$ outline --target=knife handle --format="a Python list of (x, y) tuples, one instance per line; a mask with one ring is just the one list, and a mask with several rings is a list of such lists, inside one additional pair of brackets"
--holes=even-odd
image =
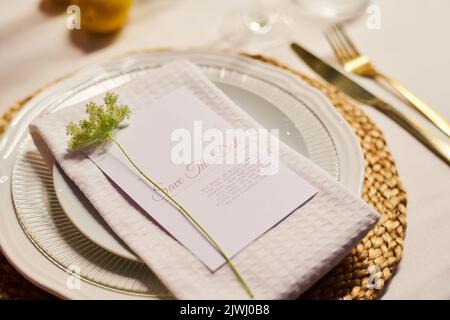
[(382, 73), (377, 73), (377, 76), (384, 80), (396, 90), (397, 90), (404, 99), (412, 106), (414, 110), (418, 111), (439, 129), (448, 136), (450, 137), (450, 125), (448, 121), (438, 113), (416, 96), (404, 87), (401, 84)]
[(435, 136), (412, 118), (401, 112), (389, 104), (381, 100), (377, 100), (373, 105), (380, 111), (389, 117), (406, 130), (429, 149), (449, 165), (450, 165), (450, 144), (446, 142)]

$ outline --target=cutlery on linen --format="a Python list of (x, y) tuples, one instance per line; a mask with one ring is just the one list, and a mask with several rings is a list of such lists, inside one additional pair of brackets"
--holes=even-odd
[(375, 96), (355, 82), (320, 59), (296, 43), (292, 43), (291, 47), (300, 58), (319, 75), (331, 84), (341, 90), (349, 96), (362, 103), (373, 107), (385, 114), (406, 130), (449, 165), (450, 165), (450, 144), (442, 140), (435, 136), (412, 118), (398, 110), (386, 102)]
[(413, 109), (417, 111), (425, 117), (438, 128), (448, 136), (450, 136), (450, 123), (443, 117), (424, 102), (408, 90), (402, 85), (385, 74), (377, 70), (376, 68), (367, 56), (359, 52), (358, 50), (340, 25), (334, 25), (324, 33), (337, 58), (346, 71), (375, 80), (382, 80), (400, 94), (409, 104)]

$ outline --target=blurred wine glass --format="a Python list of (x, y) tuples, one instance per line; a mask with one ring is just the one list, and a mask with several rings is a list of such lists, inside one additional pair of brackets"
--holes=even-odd
[[(305, 14), (327, 24), (341, 22), (357, 17), (368, 7), (369, 0), (240, 0), (240, 8), (225, 16), (219, 28), (220, 37), (217, 44), (224, 45), (230, 48), (252, 52), (263, 52), (268, 49), (274, 48), (289, 42), (292, 38), (294, 23), (294, 18), (297, 22), (307, 20)], [(281, 8), (287, 11), (280, 11)]]
[(293, 3), (297, 5), (299, 9), (308, 14), (313, 16), (318, 17), (326, 18), (332, 20), (347, 20), (357, 16), (364, 10), (368, 7), (369, 0), (292, 0)]
[(220, 26), (219, 31), (221, 35), (221, 40), (230, 47), (237, 48), (250, 51), (255, 50), (257, 51), (277, 46), (288, 42), (291, 37), (293, 24), (291, 18), (278, 9), (285, 0), (247, 0), (241, 2), (241, 7), (233, 12), (225, 16), (224, 20)]

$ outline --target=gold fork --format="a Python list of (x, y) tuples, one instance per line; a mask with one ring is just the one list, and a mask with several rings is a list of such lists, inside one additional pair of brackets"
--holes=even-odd
[(334, 25), (324, 33), (326, 37), (340, 63), (346, 71), (362, 76), (376, 80), (383, 80), (398, 92), (409, 104), (412, 107), (419, 112), (438, 128), (448, 136), (450, 136), (450, 126), (449, 122), (429, 106), (399, 83), (386, 75), (378, 71), (367, 56), (360, 53), (340, 25)]

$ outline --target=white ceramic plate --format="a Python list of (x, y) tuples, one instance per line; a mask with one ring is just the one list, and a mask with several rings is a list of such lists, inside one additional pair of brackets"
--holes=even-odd
[[(88, 69), (44, 92), (30, 101), (16, 118), (0, 144), (0, 153), (2, 164), (0, 168), (0, 185), (2, 198), (0, 202), (0, 244), (7, 257), (27, 276), (49, 290), (68, 298), (98, 298), (100, 292), (109, 291), (102, 296), (119, 297), (141, 296), (159, 298), (168, 296), (168, 292), (148, 268), (136, 259), (131, 251), (110, 233), (109, 228), (102, 226), (94, 212), (87, 210), (74, 189), (57, 170), (49, 171), (33, 144), (27, 131), (28, 124), (39, 112), (49, 112), (66, 107), (124, 83), (137, 76), (168, 61), (178, 58), (186, 58), (197, 64), (227, 95), (265, 127), (280, 129), (280, 137), (293, 148), (307, 156), (351, 190), (360, 194), (363, 180), (364, 164), (359, 144), (351, 129), (322, 94), (289, 73), (249, 58), (227, 54), (196, 51), (145, 54), (128, 58), (99, 67)], [(68, 271), (75, 272), (83, 282), (84, 290), (71, 290), (67, 285)]]
[(55, 165), (53, 168), (53, 180), (57, 198), (68, 217), (78, 230), (79, 230), (91, 240), (105, 249), (117, 255), (128, 259), (137, 261), (139, 260), (127, 245), (117, 237), (93, 206), (85, 197), (72, 181), (67, 177), (59, 166)]

